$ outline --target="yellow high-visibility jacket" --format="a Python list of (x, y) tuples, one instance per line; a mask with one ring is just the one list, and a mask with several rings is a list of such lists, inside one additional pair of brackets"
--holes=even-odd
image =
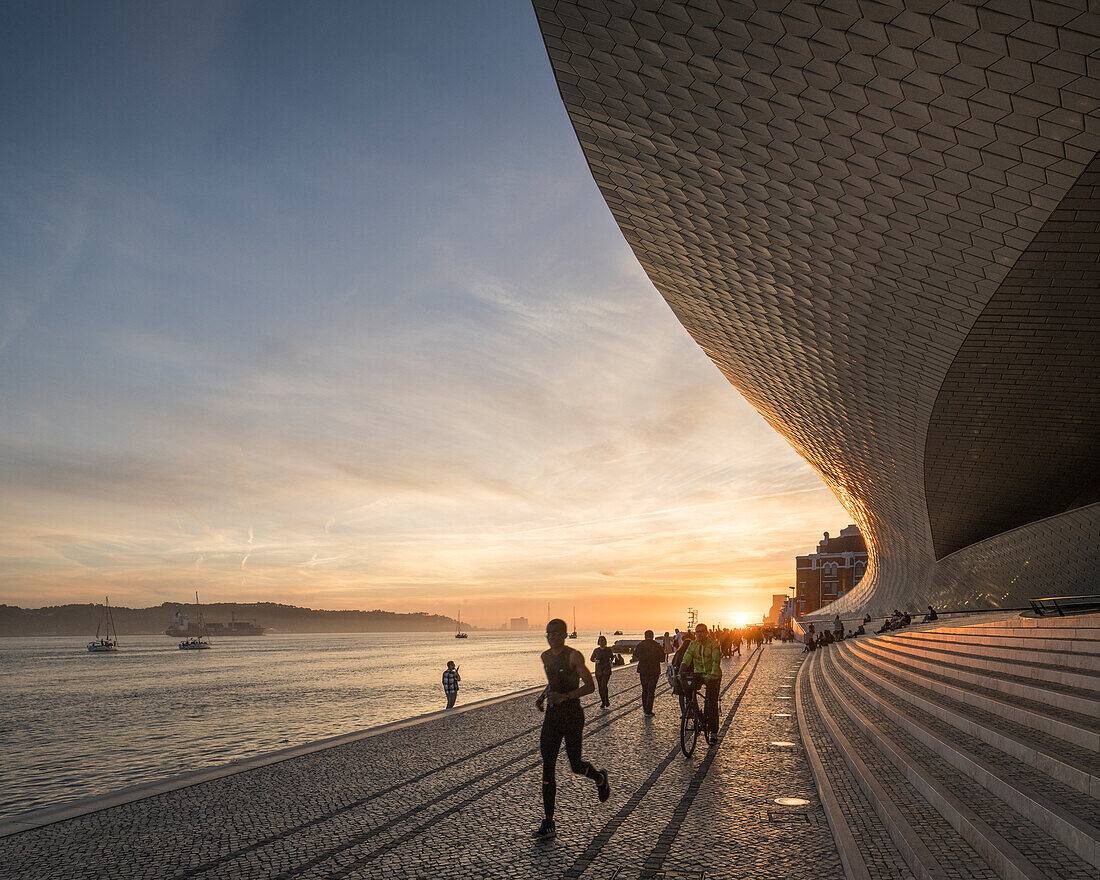
[(717, 678), (721, 676), (721, 669), (720, 665), (721, 657), (720, 647), (716, 639), (709, 637), (708, 638), (691, 642), (681, 661), (681, 667), (685, 667), (707, 678)]

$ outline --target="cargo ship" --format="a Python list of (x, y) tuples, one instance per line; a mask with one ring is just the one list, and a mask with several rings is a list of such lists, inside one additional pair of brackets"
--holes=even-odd
[(189, 616), (181, 612), (177, 611), (169, 628), (164, 631), (166, 635), (183, 638), (201, 636), (259, 636), (264, 634), (266, 629), (254, 620), (238, 620), (233, 615), (228, 623), (222, 623), (206, 621), (202, 626), (196, 621), (192, 621)]

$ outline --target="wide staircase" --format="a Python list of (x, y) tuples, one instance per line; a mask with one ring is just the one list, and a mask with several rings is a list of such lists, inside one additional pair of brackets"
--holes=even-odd
[(960, 878), (1092, 880), (1100, 879), (1100, 613), (1052, 619), (1003, 615), (993, 621), (982, 615), (840, 642), (809, 654), (798, 676), (796, 697), (803, 740), (847, 874), (854, 880), (913, 877), (917, 880), (956, 880)]

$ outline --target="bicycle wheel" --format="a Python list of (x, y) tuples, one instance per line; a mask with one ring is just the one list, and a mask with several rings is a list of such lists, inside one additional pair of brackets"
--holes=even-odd
[(694, 752), (702, 721), (697, 709), (689, 704), (681, 720), (680, 741), (684, 755), (690, 757)]

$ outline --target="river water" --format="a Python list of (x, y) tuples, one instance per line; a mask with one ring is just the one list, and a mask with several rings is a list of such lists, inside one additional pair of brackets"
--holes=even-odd
[[(0, 638), (0, 817), (60, 803), (435, 711), (446, 706), (439, 678), (449, 659), (456, 660), (462, 676), (458, 705), (543, 683), (538, 655), (546, 646), (542, 632), (527, 632), (472, 632), (467, 640), (457, 640), (450, 633), (270, 634), (260, 637), (221, 637), (209, 651), (179, 651), (177, 641), (165, 636), (124, 636), (117, 654), (88, 654), (83, 640), (73, 637)], [(570, 644), (590, 655), (596, 633), (583, 633)]]

